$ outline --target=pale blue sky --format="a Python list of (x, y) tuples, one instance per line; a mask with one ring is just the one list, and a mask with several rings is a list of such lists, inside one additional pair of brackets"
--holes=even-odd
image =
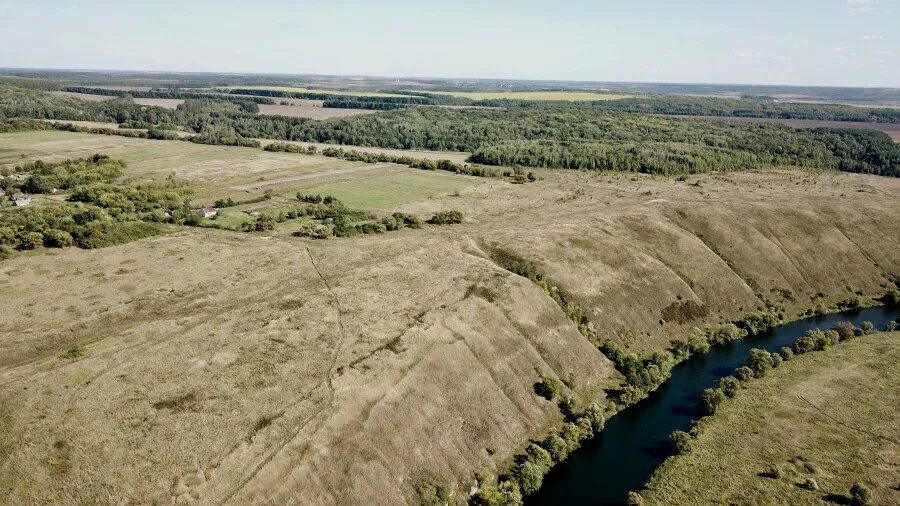
[(0, 67), (340, 74), (351, 75), (776, 84), (873, 86), (900, 87), (900, 0), (574, 0), (390, 1), (160, 0), (0, 0)]

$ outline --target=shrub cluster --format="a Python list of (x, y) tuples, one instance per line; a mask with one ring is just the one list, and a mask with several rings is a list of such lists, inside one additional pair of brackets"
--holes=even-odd
[(525, 450), (514, 458), (514, 464), (508, 473), (495, 480), (486, 479), (481, 481), (479, 490), (472, 498), (471, 503), (481, 505), (517, 505), (522, 503), (522, 496), (538, 491), (544, 477), (554, 465), (564, 460), (581, 445), (582, 441), (602, 431), (608, 417), (607, 410), (596, 404), (591, 404), (579, 412), (573, 408), (571, 401), (563, 400), (560, 404), (566, 404), (566, 424), (540, 441), (532, 441)]
[(46, 163), (40, 160), (15, 167), (12, 171), (4, 170), (22, 176), (26, 176), (24, 180), (5, 176), (0, 182), (0, 187), (9, 194), (19, 191), (32, 194), (45, 194), (60, 190), (70, 190), (76, 186), (101, 182), (110, 183), (121, 175), (126, 163), (120, 160), (111, 160), (108, 156), (97, 154), (87, 158), (72, 159), (53, 163)]

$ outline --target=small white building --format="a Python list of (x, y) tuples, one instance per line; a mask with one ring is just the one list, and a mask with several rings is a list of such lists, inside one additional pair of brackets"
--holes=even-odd
[(218, 213), (218, 209), (211, 207), (205, 207), (207, 208), (202, 208), (196, 211), (195, 213), (198, 217), (203, 218), (210, 218), (216, 216)]
[(23, 207), (29, 205), (33, 203), (33, 199), (25, 195), (20, 194), (18, 195), (13, 195), (11, 199), (14, 206), (19, 207)]

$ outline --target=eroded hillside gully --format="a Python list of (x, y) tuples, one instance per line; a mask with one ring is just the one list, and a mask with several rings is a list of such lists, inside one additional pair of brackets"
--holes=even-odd
[[(751, 314), (739, 322), (705, 330), (706, 345), (698, 345), (696, 335), (685, 341), (674, 341), (670, 352), (657, 352), (649, 360), (641, 360), (608, 341), (603, 341), (587, 320), (585, 310), (571, 302), (530, 263), (505, 252), (494, 251), (491, 257), (502, 267), (535, 283), (554, 299), (582, 333), (616, 364), (628, 384), (620, 391), (611, 393), (617, 404), (577, 406), (564, 398), (559, 404), (567, 423), (541, 441), (533, 441), (514, 460), (508, 472), (496, 483), (485, 483), (473, 503), (490, 503), (517, 495), (521, 490), (526, 505), (605, 505), (624, 504), (629, 491), (640, 490), (657, 468), (674, 452), (670, 440), (673, 431), (690, 431), (693, 420), (700, 418), (699, 400), (704, 389), (714, 387), (719, 379), (730, 375), (744, 363), (751, 349), (758, 348), (773, 352), (784, 346), (790, 346), (809, 329), (828, 328), (838, 322), (847, 321), (857, 326), (869, 321), (879, 330), (900, 317), (900, 307), (895, 305), (860, 308), (800, 319), (782, 325), (774, 311)], [(544, 396), (545, 388), (535, 389)]]

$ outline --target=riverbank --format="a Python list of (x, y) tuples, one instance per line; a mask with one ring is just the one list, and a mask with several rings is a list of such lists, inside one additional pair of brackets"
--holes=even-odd
[(644, 504), (769, 503), (775, 499), (790, 504), (850, 503), (850, 486), (858, 482), (870, 489), (874, 495), (873, 504), (900, 504), (900, 457), (897, 431), (900, 421), (896, 406), (900, 405), (900, 331), (863, 336), (822, 351), (797, 356), (748, 384), (732, 399), (725, 402), (714, 415), (700, 420), (692, 451), (683, 455), (673, 456), (660, 467), (642, 493)]
[(706, 354), (698, 355), (673, 368), (671, 378), (645, 399), (622, 411), (608, 421), (604, 431), (558, 465), (544, 479), (543, 486), (534, 494), (526, 498), (525, 503), (534, 505), (565, 504), (621, 504), (630, 490), (638, 490), (661, 463), (674, 452), (668, 438), (674, 430), (690, 431), (692, 420), (699, 418), (698, 401), (703, 390), (715, 385), (720, 378), (729, 375), (744, 362), (751, 348), (762, 348), (774, 351), (783, 346), (792, 345), (796, 338), (813, 328), (827, 328), (841, 320), (861, 325), (863, 321), (871, 321), (879, 328), (898, 316), (897, 308), (876, 307), (861, 310), (798, 320), (765, 332), (713, 348)]

